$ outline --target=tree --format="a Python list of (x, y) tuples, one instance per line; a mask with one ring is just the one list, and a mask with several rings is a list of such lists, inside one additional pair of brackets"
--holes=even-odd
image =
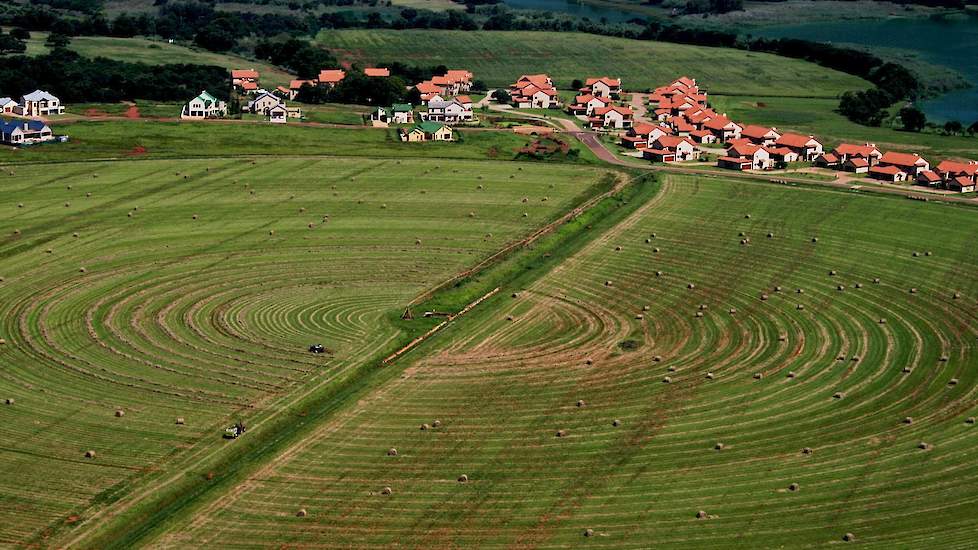
[(12, 32), (9, 34), (4, 34), (0, 30), (0, 54), (13, 53), (22, 53), (26, 51), (26, 45), (23, 41), (14, 36)]
[(198, 45), (204, 48), (212, 51), (221, 52), (229, 50), (236, 44), (236, 40), (238, 23), (233, 18), (221, 16), (222, 17), (216, 17), (209, 23), (198, 31), (194, 38), (194, 42)]
[(914, 106), (906, 106), (901, 109), (899, 113), (903, 128), (908, 131), (914, 132), (918, 132), (922, 130), (926, 124), (927, 120), (924, 112)]
[(511, 102), (511, 97), (508, 91), (503, 89), (499, 89), (494, 92), (493, 98), (496, 102), (501, 103), (507, 104)]
[(970, 125), (967, 130), (968, 133), (974, 135), (974, 134), (978, 134), (978, 121), (976, 121)]
[(52, 32), (48, 36), (45, 42), (46, 46), (51, 49), (64, 49), (68, 47), (71, 41), (70, 37), (64, 34)]
[(963, 124), (956, 120), (952, 120), (946, 122), (944, 126), (944, 130), (946, 134), (951, 135), (955, 135), (963, 131)]
[(571, 87), (574, 91), (579, 90), (584, 87), (584, 83), (582, 80), (578, 79), (574, 79), (571, 83)]
[(20, 40), (29, 40), (31, 36), (29, 31), (25, 29), (21, 28), (14, 28), (10, 30), (10, 35)]

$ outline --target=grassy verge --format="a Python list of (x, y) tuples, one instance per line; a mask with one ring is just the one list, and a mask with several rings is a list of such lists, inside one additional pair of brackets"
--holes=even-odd
[[(109, 549), (133, 547), (148, 542), (199, 509), (207, 502), (245, 480), (259, 467), (289, 448), (339, 411), (367, 395), (376, 388), (400, 375), (403, 360), (393, 366), (379, 367), (380, 359), (428, 330), (436, 320), (402, 321), (405, 332), (402, 338), (332, 384), (291, 407), (277, 420), (251, 431), (218, 457), (189, 471), (180, 479), (154, 494), (152, 501), (130, 509), (82, 542), (80, 546)], [(496, 287), (520, 288), (543, 276), (602, 232), (613, 227), (654, 195), (659, 187), (653, 175), (641, 176), (617, 194), (604, 198), (574, 219), (562, 225), (530, 247), (519, 250), (491, 267), (432, 297), (430, 304), (462, 305), (470, 296), (479, 296)], [(482, 306), (482, 310), (492, 309), (492, 301), (501, 299), (501, 293)], [(423, 352), (426, 347), (423, 343), (408, 354), (415, 356)]]

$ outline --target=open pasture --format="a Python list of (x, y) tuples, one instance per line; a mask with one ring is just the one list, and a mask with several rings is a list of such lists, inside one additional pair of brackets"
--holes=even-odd
[[(218, 158), (203, 160), (140, 160), (7, 166), (0, 171), (4, 191), (0, 206), (0, 478), (0, 546), (47, 545), (130, 492), (149, 476), (211, 474), (184, 468), (231, 448), (221, 437), (225, 425), (240, 418), (253, 427), (287, 410), (294, 402), (326, 387), (345, 373), (397, 345), (401, 332), (392, 322), (412, 297), (541, 225), (581, 200), (605, 171), (589, 168), (520, 163), (334, 158), (279, 159)], [(305, 351), (313, 343), (322, 343), (331, 353), (318, 356)]]
[(521, 74), (548, 73), (559, 88), (570, 88), (571, 80), (600, 75), (620, 77), (627, 90), (642, 90), (666, 84), (683, 74), (697, 79), (713, 94), (737, 94), (773, 96), (834, 98), (845, 91), (871, 87), (859, 78), (802, 61), (761, 53), (658, 42), (633, 40), (578, 33), (499, 31), (374, 30), (330, 30), (321, 32), (317, 38), (319, 44), (330, 49), (342, 61), (369, 63), (399, 62), (422, 66), (436, 66), (450, 60), (450, 66), (469, 70), (492, 87), (504, 87), (514, 82)]
[(970, 547), (978, 534), (973, 516), (978, 484), (972, 470), (978, 435), (976, 417), (978, 254), (973, 242), (978, 222), (972, 209), (827, 190), (668, 175), (655, 199), (527, 288), (508, 288), (405, 362), (402, 374), (346, 410), (224, 497), (217, 499), (158, 543), (162, 547), (224, 545), (469, 547), (796, 548), (841, 543), (847, 535), (870, 547)]

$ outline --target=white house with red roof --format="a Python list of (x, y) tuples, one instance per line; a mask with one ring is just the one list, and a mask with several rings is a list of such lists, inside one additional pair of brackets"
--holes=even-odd
[(610, 105), (610, 106), (595, 108), (592, 114), (588, 121), (592, 129), (625, 129), (630, 127), (633, 123), (633, 112), (630, 108), (616, 105)]
[(823, 152), (814, 159), (813, 162), (816, 166), (824, 168), (840, 168), (842, 163), (841, 158), (831, 152)]
[(812, 161), (819, 155), (823, 153), (823, 145), (811, 135), (807, 136), (791, 133), (783, 133), (775, 142), (775, 147), (782, 147), (790, 149), (798, 155), (799, 160), (808, 161)]
[(336, 85), (346, 77), (346, 72), (341, 69), (325, 69), (320, 71), (317, 80), (318, 84), (332, 87)]
[(313, 87), (318, 84), (316, 80), (312, 79), (304, 80), (300, 79), (290, 80), (289, 91), (289, 99), (294, 100), (303, 86), (308, 86)]
[(866, 143), (862, 145), (858, 145), (843, 143), (836, 147), (833, 152), (843, 163), (851, 158), (863, 158), (871, 166), (877, 165), (883, 154), (874, 144)]
[[(878, 165), (885, 167), (895, 167), (899, 169), (910, 177), (915, 179), (919, 173), (930, 169), (930, 163), (925, 159), (916, 153), (885, 152), (879, 159)], [(871, 175), (874, 172), (870, 171)]]
[(448, 124), (454, 124), (466, 122), (471, 122), (474, 118), (471, 99), (467, 96), (459, 96), (448, 99), (444, 99), (437, 95), (427, 101), (427, 111), (421, 114), (423, 120), (442, 122)]
[(559, 96), (551, 78), (545, 74), (535, 74), (533, 75), (522, 75), (510, 88), (511, 103), (518, 108), (560, 108)]
[(721, 115), (707, 120), (703, 125), (703, 129), (708, 130), (714, 134), (720, 142), (727, 142), (733, 139), (740, 139), (743, 126), (731, 120), (725, 116)]
[(233, 69), (231, 72), (231, 78), (232, 86), (240, 89), (246, 92), (258, 90), (260, 77), (259, 72), (253, 69)]
[(886, 164), (888, 165), (878, 165), (870, 167), (868, 170), (869, 175), (876, 179), (893, 183), (907, 181), (909, 174), (896, 165)]
[(577, 116), (585, 116), (590, 117), (595, 109), (609, 106), (612, 104), (612, 100), (608, 98), (589, 94), (575, 96), (575, 101), (568, 108), (569, 112)]
[[(938, 185), (947, 189), (959, 192), (974, 192), (978, 183), (978, 161), (971, 160), (963, 162), (948, 160), (944, 160), (938, 164), (934, 171), (929, 170), (921, 172), (918, 176), (918, 183), (923, 183), (931, 185)], [(936, 182), (930, 181), (934, 178), (938, 179)]]
[(589, 94), (595, 96), (612, 99), (616, 99), (620, 98), (622, 92), (620, 79), (616, 79), (605, 76), (596, 78), (588, 78), (585, 83), (585, 86), (579, 90), (583, 94)]
[(748, 139), (752, 143), (763, 146), (772, 146), (783, 135), (776, 128), (753, 125), (745, 125), (741, 132), (741, 137)]
[(718, 158), (718, 166), (724, 168), (739, 170), (765, 170), (772, 169), (774, 165), (774, 161), (771, 157), (769, 150), (765, 147), (750, 143), (740, 142), (728, 147), (724, 156)]
[(706, 144), (712, 144), (717, 143), (718, 139), (710, 130), (702, 129), (690, 131), (688, 136), (697, 143)]
[(627, 130), (625, 135), (621, 139), (621, 143), (624, 147), (636, 149), (648, 148), (651, 142), (664, 135), (671, 135), (672, 129), (667, 126), (641, 122), (635, 124)]
[(666, 161), (665, 157), (671, 156), (673, 161), (680, 161), (695, 160), (699, 158), (700, 152), (689, 138), (669, 135), (664, 135), (651, 140), (648, 147), (642, 149), (643, 157), (652, 160)]

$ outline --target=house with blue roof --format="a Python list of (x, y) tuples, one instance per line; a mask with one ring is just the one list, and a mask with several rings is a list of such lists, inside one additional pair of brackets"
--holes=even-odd
[(0, 142), (11, 145), (26, 145), (39, 143), (54, 140), (55, 137), (50, 127), (40, 120), (10, 120), (0, 119)]

